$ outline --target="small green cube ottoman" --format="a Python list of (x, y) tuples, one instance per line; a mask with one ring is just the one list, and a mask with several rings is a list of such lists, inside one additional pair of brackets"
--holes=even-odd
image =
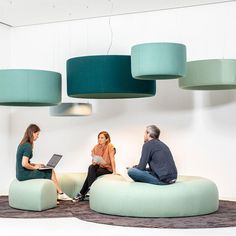
[(48, 209), (53, 208), (57, 206), (57, 194), (56, 189), (53, 182), (51, 180), (45, 179), (36, 179), (21, 181), (15, 180), (12, 181), (12, 182), (9, 189), (9, 205), (13, 208), (25, 210), (36, 211), (42, 211)]

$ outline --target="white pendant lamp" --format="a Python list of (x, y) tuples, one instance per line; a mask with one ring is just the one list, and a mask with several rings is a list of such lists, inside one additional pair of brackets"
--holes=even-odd
[(56, 106), (50, 107), (50, 115), (53, 116), (64, 116), (62, 117), (69, 116), (71, 117), (76, 116), (88, 116), (92, 114), (92, 105), (89, 103), (62, 103)]

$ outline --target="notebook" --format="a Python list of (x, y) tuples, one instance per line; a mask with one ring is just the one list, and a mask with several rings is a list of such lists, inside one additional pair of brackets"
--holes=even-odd
[(55, 168), (58, 163), (62, 157), (62, 155), (57, 154), (53, 154), (53, 155), (49, 161), (48, 162), (46, 166), (44, 167), (39, 168), (38, 170), (44, 170), (51, 169)]
[(93, 162), (97, 162), (95, 163), (105, 165), (106, 163), (104, 159), (100, 156), (94, 155), (92, 158)]

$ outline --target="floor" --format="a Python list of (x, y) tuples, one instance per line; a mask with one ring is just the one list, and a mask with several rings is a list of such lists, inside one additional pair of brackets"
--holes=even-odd
[(66, 218), (44, 219), (18, 219), (0, 218), (0, 227), (1, 235), (8, 236), (25, 236), (32, 235), (36, 236), (40, 235), (41, 236), (54, 235), (58, 236), (73, 235), (80, 235), (84, 233), (87, 235), (100, 235), (107, 236), (105, 235), (120, 236), (133, 235), (137, 236), (146, 234), (149, 236), (155, 236), (159, 235), (164, 236), (214, 236), (236, 236), (236, 227), (228, 228), (206, 229), (150, 229), (113, 226), (91, 223), (82, 221), (76, 218)]

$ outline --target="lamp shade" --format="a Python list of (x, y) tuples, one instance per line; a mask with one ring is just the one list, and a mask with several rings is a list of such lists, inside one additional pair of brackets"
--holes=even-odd
[(153, 81), (138, 81), (132, 78), (131, 71), (131, 61), (130, 56), (126, 55), (100, 55), (98, 56), (89, 56), (72, 58), (67, 61), (67, 90), (68, 96), (74, 97), (85, 98), (110, 99), (111, 98), (133, 98), (154, 96), (156, 92), (156, 83)]
[(179, 79), (179, 86), (184, 89), (195, 90), (219, 90), (232, 89), (236, 89), (236, 59), (212, 59), (208, 60), (203, 60), (188, 62), (187, 65), (187, 72), (186, 77)]
[(150, 80), (173, 79), (184, 76), (186, 69), (186, 49), (185, 45), (176, 43), (147, 43), (143, 44), (139, 44), (132, 47), (131, 52), (131, 67), (132, 75), (135, 79)]
[(9, 69), (7, 70), (0, 70), (0, 105), (15, 106), (49, 106), (58, 104), (61, 100), (61, 74), (56, 72), (39, 70), (17, 69)]
[(86, 116), (91, 115), (92, 111), (92, 105), (88, 103), (61, 103), (61, 104), (49, 108), (50, 110), (50, 115), (53, 116)]

